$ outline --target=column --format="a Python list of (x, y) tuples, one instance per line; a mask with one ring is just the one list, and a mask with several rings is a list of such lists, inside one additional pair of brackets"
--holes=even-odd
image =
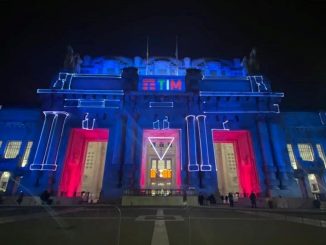
[(275, 189), (275, 187), (279, 184), (276, 178), (276, 170), (274, 166), (272, 153), (270, 144), (270, 140), (267, 126), (266, 121), (264, 118), (259, 118), (257, 122), (258, 132), (260, 141), (260, 145), (262, 152), (264, 162), (265, 174), (266, 174), (268, 187), (271, 189)]
[(289, 163), (287, 166), (284, 154), (287, 152), (286, 145), (286, 143), (284, 139), (284, 135), (281, 134), (281, 130), (278, 125), (277, 122), (270, 122), (269, 125), (270, 132), (272, 144), (273, 153), (275, 161), (276, 164), (279, 172), (279, 177), (281, 184), (281, 188), (285, 188), (290, 184), (288, 174), (291, 171)]
[(56, 171), (57, 167), (57, 163), (58, 153), (67, 116), (70, 115), (66, 112), (60, 111), (56, 112), (50, 111), (44, 111), (45, 117), (39, 142), (37, 148), (33, 164), (30, 166), (30, 170), (39, 170), (52, 171)]
[(30, 170), (41, 170), (43, 166), (43, 163), (47, 149), (47, 144), (49, 137), (51, 131), (54, 123), (55, 114), (53, 112), (47, 111), (43, 111), (44, 116), (45, 116), (39, 140), (35, 154), (33, 164), (30, 165)]
[(57, 163), (58, 153), (64, 129), (65, 124), (67, 117), (69, 114), (65, 112), (57, 112), (55, 116), (55, 125), (52, 131), (51, 139), (50, 137), (49, 140), (49, 147), (48, 152), (45, 163), (43, 165), (43, 170), (47, 170), (56, 171), (57, 167)]
[(133, 119), (132, 117), (128, 115), (126, 125), (126, 129), (125, 150), (124, 154), (123, 175), (123, 184), (124, 188), (128, 188), (127, 189), (131, 187), (132, 179), (132, 173), (134, 154), (135, 150), (134, 150), (136, 142), (135, 135), (135, 130), (134, 126)]
[(209, 162), (209, 157), (208, 146), (207, 137), (206, 120), (206, 116), (204, 115), (198, 115), (196, 118), (197, 120), (199, 136), (200, 154), (200, 170), (203, 171), (211, 171), (212, 168), (210, 163)]
[(195, 115), (189, 115), (184, 119), (186, 119), (187, 131), (187, 142), (188, 162), (188, 171), (190, 172), (199, 171), (199, 166), (197, 162), (196, 141), (195, 121)]

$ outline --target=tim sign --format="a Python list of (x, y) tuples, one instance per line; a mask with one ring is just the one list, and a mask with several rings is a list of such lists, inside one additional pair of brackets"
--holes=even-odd
[(172, 91), (176, 92), (179, 91), (181, 92), (185, 90), (185, 79), (182, 77), (163, 77), (165, 78), (159, 77), (151, 77), (147, 76), (149, 77), (140, 77), (139, 88), (140, 91)]

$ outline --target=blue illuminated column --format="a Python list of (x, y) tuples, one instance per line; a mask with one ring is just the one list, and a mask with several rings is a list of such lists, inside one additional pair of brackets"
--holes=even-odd
[(68, 113), (63, 111), (44, 111), (45, 118), (44, 121), (40, 137), (34, 159), (33, 163), (30, 167), (30, 170), (36, 170), (55, 171), (57, 168), (57, 164), (58, 152), (61, 141), (65, 123), (68, 115)]
[(187, 142), (188, 162), (188, 171), (191, 172), (195, 171), (199, 171), (199, 166), (197, 163), (196, 141), (196, 133), (195, 129), (196, 129), (195, 123), (195, 119), (196, 119), (194, 115), (189, 115), (184, 119), (186, 119), (187, 129)]
[(274, 158), (278, 168), (279, 174), (279, 180), (280, 178), (282, 188), (286, 188), (290, 183), (288, 182), (290, 181), (288, 175), (290, 171), (291, 173), (290, 164), (286, 165), (285, 155), (287, 152), (286, 145), (284, 137), (284, 134), (281, 134), (281, 130), (279, 126), (279, 123), (275, 122), (270, 122), (269, 125), (270, 133), (272, 142), (272, 146), (274, 155)]
[(276, 170), (274, 166), (272, 153), (271, 149), (270, 140), (268, 129), (265, 118), (258, 118), (257, 120), (257, 124), (261, 148), (263, 157), (265, 172), (267, 176), (267, 181), (269, 189), (274, 190), (278, 184), (276, 178)]
[(123, 184), (125, 188), (130, 188), (133, 182), (132, 177), (133, 163), (135, 150), (136, 142), (136, 134), (133, 120), (134, 119), (130, 116), (127, 117), (126, 130), (126, 134), (125, 147), (124, 158), (123, 179)]
[(206, 116), (204, 115), (198, 115), (196, 118), (197, 120), (199, 136), (200, 154), (200, 160), (201, 158), (200, 166), (200, 170), (203, 171), (211, 171), (212, 168), (209, 162), (209, 158), (208, 145), (207, 139), (206, 120)]

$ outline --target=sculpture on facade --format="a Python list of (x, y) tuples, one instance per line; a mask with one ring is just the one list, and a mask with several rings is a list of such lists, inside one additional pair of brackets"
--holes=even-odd
[(248, 75), (256, 75), (258, 74), (260, 70), (260, 65), (257, 56), (257, 52), (256, 48), (252, 48), (252, 49), (249, 55), (249, 59), (245, 56), (242, 61), (242, 65), (245, 69), (247, 71)]
[(65, 72), (74, 73), (80, 73), (80, 67), (82, 63), (82, 59), (80, 57), (79, 53), (74, 54), (74, 52), (73, 48), (69, 45), (67, 48), (66, 54), (64, 62), (64, 70)]

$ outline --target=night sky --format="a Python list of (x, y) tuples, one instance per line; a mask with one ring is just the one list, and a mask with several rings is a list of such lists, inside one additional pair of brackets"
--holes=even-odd
[(71, 44), (75, 51), (83, 55), (88, 54), (92, 56), (146, 56), (146, 36), (150, 37), (150, 56), (174, 56), (175, 36), (179, 36), (179, 57), (198, 58), (202, 57), (239, 58), (249, 54), (251, 48), (256, 46), (263, 73), (272, 83), (273, 91), (285, 92), (286, 96), (281, 105), (281, 110), (326, 110), (326, 37), (325, 33), (326, 13), (326, 2), (315, 0), (302, 2), (296, 1), (267, 2), (233, 1), (220, 2), (190, 1), (185, 2), (175, 1), (135, 1), (131, 3), (124, 1), (102, 1), (106, 4), (96, 4), (93, 0), (86, 4), (54, 1), (50, 4), (45, 1), (34, 3), (28, 1), (24, 4), (0, 0), (1, 17), (1, 87), (0, 106), (37, 106), (39, 102), (36, 93), (36, 88), (48, 88), (51, 81), (62, 67), (67, 44)]

